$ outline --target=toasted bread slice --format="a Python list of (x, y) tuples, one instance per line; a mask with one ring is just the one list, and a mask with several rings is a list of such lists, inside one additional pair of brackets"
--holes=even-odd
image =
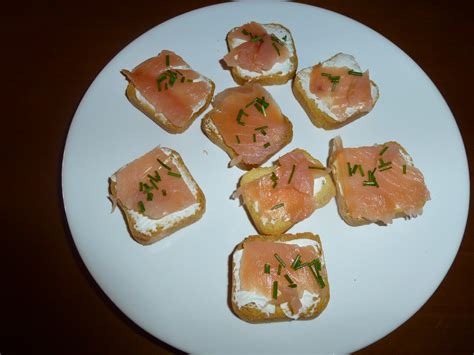
[[(239, 153), (235, 150), (241, 147), (238, 145), (231, 146), (232, 143), (226, 142), (224, 136), (218, 126), (214, 121), (214, 115), (224, 112), (219, 105), (216, 105), (216, 101), (223, 102), (218, 98), (225, 93), (230, 93), (234, 90), (242, 91), (247, 87), (260, 87), (262, 91), (255, 92), (263, 93), (267, 100), (274, 102), (270, 94), (258, 84), (247, 84), (240, 87), (227, 89), (216, 96), (213, 103), (214, 107), (202, 118), (201, 128), (205, 135), (215, 144), (226, 152), (231, 159), (229, 166), (236, 166), (244, 170), (249, 170), (259, 166), (270, 159), (270, 158), (285, 146), (291, 142), (293, 135), (292, 123), (287, 116), (280, 112), (282, 117), (277, 119), (284, 128), (284, 134), (276, 136), (268, 149), (261, 149), (261, 154), (256, 162), (249, 162), (244, 159), (239, 160)], [(240, 130), (246, 130), (248, 126), (243, 126), (237, 125), (231, 139), (235, 139), (240, 134)], [(265, 117), (260, 125), (266, 125), (271, 118)], [(228, 121), (235, 121), (235, 116), (229, 116)], [(264, 138), (257, 133), (257, 139)], [(245, 109), (246, 111), (253, 109), (253, 106)], [(270, 131), (269, 134), (265, 137), (270, 137)], [(245, 108), (245, 104), (241, 107)], [(243, 144), (248, 142), (240, 142)], [(246, 115), (244, 118), (247, 119)]]
[[(203, 215), (205, 211), (206, 202), (204, 194), (199, 186), (192, 176), (179, 154), (174, 150), (167, 148), (161, 148), (157, 148), (131, 163), (124, 166), (111, 176), (109, 180), (109, 185), (110, 199), (117, 204), (125, 217), (130, 234), (139, 243), (145, 245), (154, 243), (191, 224), (199, 220)], [(156, 151), (157, 149), (161, 150), (167, 157), (168, 166), (174, 166), (177, 170), (173, 176), (167, 176), (166, 171), (160, 174), (161, 177), (159, 182), (149, 184), (150, 192), (155, 195), (154, 200), (158, 203), (162, 203), (165, 197), (172, 199), (173, 197), (172, 193), (162, 189), (160, 191), (161, 184), (165, 178), (182, 179), (184, 185), (179, 189), (187, 188), (194, 199), (193, 203), (180, 209), (176, 209), (158, 218), (151, 218), (137, 208), (128, 208), (118, 195), (117, 190), (117, 175), (129, 166), (137, 162), (144, 157)], [(133, 183), (137, 190), (143, 186), (135, 175)], [(160, 171), (158, 163), (156, 161), (156, 169)], [(158, 190), (152, 187), (157, 184)], [(145, 195), (142, 200), (145, 201)]]
[[(367, 114), (370, 111), (350, 108), (352, 113), (346, 117), (340, 117), (329, 109), (329, 107), (315, 94), (311, 92), (310, 88), (311, 74), (314, 67), (310, 67), (301, 70), (297, 73), (293, 82), (293, 92), (297, 100), (306, 112), (312, 122), (316, 127), (328, 130), (336, 129), (348, 124), (361, 117)], [(360, 67), (353, 56), (342, 53), (340, 53), (321, 63), (322, 67), (346, 67), (356, 72), (361, 72)], [(379, 93), (378, 86), (372, 81), (370, 81), (370, 94), (372, 98), (372, 109), (379, 98)]]
[[(277, 163), (270, 167), (256, 168), (248, 172), (241, 177), (238, 190), (241, 194), (242, 203), (259, 233), (267, 235), (278, 235), (284, 233), (294, 225), (304, 219), (309, 217), (315, 210), (324, 206), (334, 197), (336, 192), (334, 184), (330, 175), (321, 162), (316, 159), (304, 150), (298, 149), (287, 154), (295, 154), (296, 151), (302, 152), (306, 160), (300, 164), (312, 166), (316, 171), (321, 172), (316, 176), (312, 177), (308, 175), (308, 179), (313, 180), (313, 197), (308, 197), (292, 187), (286, 185), (281, 192), (281, 187), (285, 182), (272, 182), (272, 175), (276, 177), (275, 172), (281, 168)], [(272, 194), (278, 197), (271, 204), (273, 207), (266, 209), (264, 199), (269, 199), (268, 194)], [(252, 184), (257, 184), (258, 195), (256, 197), (248, 188)], [(297, 169), (290, 178), (297, 179), (298, 175), (301, 170)], [(304, 209), (309, 209), (302, 215)], [(309, 174), (311, 170), (307, 170)], [(282, 205), (277, 208), (274, 207)]]
[[(275, 36), (284, 42), (288, 49), (290, 56), (284, 63), (277, 63), (269, 70), (261, 72), (253, 72), (242, 68), (238, 66), (231, 67), (231, 74), (236, 83), (240, 85), (249, 82), (257, 82), (263, 85), (278, 85), (286, 83), (294, 77), (298, 64), (298, 59), (294, 41), (290, 31), (281, 24), (270, 23), (268, 24), (261, 24), (269, 34)], [(229, 51), (235, 48), (241, 44), (243, 40), (229, 38), (229, 34), (233, 31), (231, 30), (227, 35), (226, 40)]]
[[(132, 104), (166, 131), (173, 134), (181, 133), (188, 129), (195, 119), (204, 112), (211, 102), (215, 89), (215, 85), (213, 81), (199, 73), (197, 78), (191, 84), (185, 79), (181, 72), (193, 70), (181, 57), (170, 51), (162, 51), (157, 57), (151, 58), (141, 64), (131, 72), (127, 70), (120, 71), (129, 81), (126, 91), (126, 96)], [(156, 109), (156, 106), (149, 102), (141, 92), (137, 88), (131, 78), (136, 69), (150, 61), (155, 60), (165, 61), (165, 55), (169, 61), (169, 56), (173, 56), (176, 61), (179, 61), (176, 66), (170, 65), (167, 71), (175, 74), (175, 78), (173, 78), (173, 84), (168, 85), (165, 79), (162, 83), (163, 89), (156, 84), (152, 87), (155, 88), (156, 85), (156, 94), (163, 93), (168, 90), (171, 92), (174, 87), (180, 86), (184, 81), (184, 85), (193, 85), (193, 83), (198, 83), (203, 82), (207, 84), (206, 94), (197, 102), (193, 105), (191, 113), (187, 116), (178, 124), (171, 119), (164, 113)], [(158, 77), (167, 72), (164, 70)]]
[[(300, 233), (296, 234), (287, 234), (269, 237), (261, 235), (250, 236), (237, 246), (231, 256), (231, 276), (230, 301), (233, 312), (243, 320), (252, 323), (313, 319), (322, 313), (328, 304), (330, 297), (330, 289), (322, 245), (319, 236), (311, 233)], [(274, 254), (278, 255), (285, 264), (278, 276), (278, 269), (279, 261), (275, 258)], [(301, 307), (297, 310), (292, 308), (295, 298), (299, 300)], [(301, 256), (296, 271), (292, 266), (298, 254)], [(272, 288), (262, 292), (261, 287), (263, 281)], [(302, 263), (308, 263), (317, 258), (318, 262), (308, 266), (302, 266)], [(289, 280), (299, 280), (293, 288), (289, 286)], [(289, 287), (297, 292), (288, 298)], [(254, 253), (264, 246), (261, 253), (257, 254)], [(310, 254), (312, 260), (303, 259)], [(268, 265), (267, 274), (264, 269), (264, 264)], [(289, 253), (282, 254), (282, 247)], [(242, 289), (248, 286), (252, 289)], [(288, 303), (288, 299), (294, 299)], [(250, 270), (252, 275), (248, 276)], [(246, 263), (243, 267), (242, 262)]]
[(345, 222), (353, 226), (358, 226), (373, 223), (384, 225), (390, 223), (396, 218), (411, 218), (421, 214), (425, 204), (430, 198), (430, 194), (424, 182), (424, 178), (421, 172), (415, 167), (412, 159), (405, 149), (398, 142), (389, 142), (369, 147), (343, 148), (341, 137), (337, 137), (331, 141), (331, 148), (329, 163), (336, 187), (336, 200), (339, 213)]

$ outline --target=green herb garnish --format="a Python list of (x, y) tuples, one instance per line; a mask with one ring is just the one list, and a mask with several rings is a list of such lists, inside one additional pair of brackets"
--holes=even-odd
[(291, 266), (292, 268), (296, 270), (296, 269), (300, 264), (301, 263), (300, 260), (301, 256), (299, 253), (295, 258)]
[(367, 181), (363, 181), (363, 186), (372, 186), (379, 187), (379, 186), (377, 182), (374, 174), (377, 168), (375, 168), (371, 171), (372, 170), (368, 170), (368, 179)]
[(276, 51), (278, 55), (279, 57), (280, 55), (280, 51), (276, 44), (274, 43), (276, 42), (272, 42), (272, 45), (273, 47)]
[(352, 176), (353, 174), (353, 168), (351, 166), (350, 162), (347, 162), (348, 172), (349, 176)]
[(166, 190), (164, 189), (161, 190), (163, 196), (166, 196), (167, 194)]
[(358, 169), (360, 173), (360, 174), (363, 178), (365, 176), (364, 172), (362, 168), (362, 165), (358, 165)]
[(275, 188), (277, 185), (278, 178), (276, 174), (274, 173), (276, 172), (272, 172), (270, 179), (274, 182), (273, 183), (272, 187)]
[(250, 35), (252, 34), (245, 29), (243, 29), (242, 32), (244, 35)]
[(294, 174), (296, 166), (297, 165), (293, 164), (292, 169), (290, 176), (288, 180), (288, 184), (290, 184)]
[(162, 165), (165, 169), (170, 170), (172, 169), (158, 158), (156, 159), (160, 164), (161, 165)]
[(276, 253), (275, 252), (274, 256), (278, 261), (282, 267), (286, 267), (286, 265), (279, 255)]
[(268, 148), (270, 145), (270, 143), (268, 142), (263, 145), (264, 148)]
[(143, 190), (143, 182), (139, 182), (139, 191), (142, 192)]
[(143, 203), (144, 202), (140, 201), (138, 202), (139, 212), (140, 213), (141, 213), (145, 212), (145, 208)]
[(242, 109), (240, 109), (238, 114), (237, 117), (237, 123), (240, 125), (244, 126), (245, 124), (246, 123), (241, 121), (243, 115), (248, 116), (248, 114)]
[(315, 266), (314, 270), (311, 264), (309, 267), (309, 268), (311, 272), (315, 278), (321, 288), (324, 288), (325, 286), (324, 280), (323, 279), (321, 275), (320, 275), (318, 270), (315, 271), (316, 266)]
[(357, 76), (361, 76), (364, 74), (361, 72), (355, 71), (351, 69), (351, 70), (348, 71), (349, 76), (350, 75)]
[(402, 168), (403, 174), (406, 174), (406, 170), (407, 166), (406, 164), (403, 164)]
[(186, 82), (191, 83), (194, 81), (191, 79), (187, 79)]
[(280, 208), (284, 206), (284, 203), (280, 203), (275, 205), (271, 208), (271, 210), (275, 210)]
[(296, 288), (297, 286), (297, 284), (295, 283), (293, 284), (289, 284), (288, 287), (292, 288)]
[(169, 67), (170, 65), (170, 59), (169, 55), (166, 55), (166, 59), (165, 64), (166, 62), (166, 67)]
[(161, 177), (157, 171), (155, 169), (154, 174), (155, 172), (155, 176), (153, 176), (149, 174), (147, 176), (151, 181), (155, 181), (157, 182), (161, 181)]
[(384, 147), (379, 153), (380, 157), (381, 156), (385, 153), (388, 148), (388, 146), (384, 146)]
[(183, 76), (180, 81), (182, 84), (185, 80), (185, 77)]
[(153, 199), (153, 193), (149, 192), (148, 194), (147, 192), (147, 201), (152, 201)]
[(257, 110), (266, 117), (266, 110), (269, 106), (269, 103), (265, 101), (265, 97), (262, 96), (262, 98), (258, 98), (258, 96), (255, 100), (255, 104), (254, 105)]
[(283, 265), (279, 264), (278, 265), (277, 275), (280, 275), (281, 274), (282, 266)]
[(273, 284), (272, 291), (272, 295), (273, 299), (277, 299), (278, 293), (278, 281), (274, 281)]
[(287, 40), (287, 36), (286, 34), (284, 37), (281, 38), (286, 42)]
[(145, 183), (143, 184), (144, 190), (146, 193), (147, 193), (151, 191), (151, 187), (147, 184)]
[(379, 160), (379, 164), (378, 168), (380, 169), (391, 165), (392, 164), (391, 161), (387, 162), (385, 162), (381, 157)]
[(270, 274), (270, 266), (269, 264), (265, 264), (264, 267), (264, 273), (269, 274)]
[(325, 167), (309, 166), (308, 165), (308, 169), (321, 170), (326, 170), (326, 169)]
[(264, 126), (263, 126), (255, 128), (255, 131), (261, 131), (269, 127), (266, 125)]
[(156, 184), (153, 180), (149, 180), (149, 181), (153, 187), (157, 190), (158, 190), (158, 186)]
[(239, 145), (240, 143), (240, 139), (238, 135), (236, 135), (236, 140)]
[(391, 166), (386, 166), (384, 167), (379, 169), (380, 172), (391, 169), (393, 167)]
[(286, 274), (284, 275), (285, 279), (290, 283), (288, 284), (295, 284), (294, 282), (289, 275), (290, 274)]
[(256, 140), (256, 134), (253, 134), (253, 141), (255, 144)]
[(168, 171), (168, 175), (171, 176), (181, 178), (181, 175), (179, 173), (171, 172), (173, 171)]
[(263, 37), (261, 36), (254, 36), (249, 40), (252, 42), (263, 42)]

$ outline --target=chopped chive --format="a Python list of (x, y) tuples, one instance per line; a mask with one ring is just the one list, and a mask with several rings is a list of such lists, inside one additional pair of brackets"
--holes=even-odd
[(301, 256), (299, 253), (295, 258), (291, 266), (294, 270), (300, 263), (300, 260)]
[(316, 272), (310, 264), (309, 268), (311, 272), (315, 278), (321, 288), (324, 288), (325, 286), (325, 285), (324, 281), (322, 277), (319, 273), (317, 269)]
[(331, 74), (323, 72), (322, 74), (321, 72), (321, 76), (324, 76), (330, 78), (332, 77)]
[(279, 57), (280, 55), (280, 51), (276, 44), (274, 43), (276, 42), (272, 42), (272, 45), (273, 47), (276, 51), (278, 55)]
[(280, 208), (284, 206), (284, 203), (280, 203), (275, 205), (271, 208), (271, 210), (275, 210)]
[(297, 284), (295, 283), (291, 284), (289, 284), (288, 287), (292, 288), (296, 288), (297, 286)]
[(147, 184), (145, 183), (143, 184), (144, 190), (146, 193), (147, 193), (151, 191), (151, 187)]
[(175, 69), (175, 72), (181, 76), (184, 77), (184, 76), (179, 70)]
[(186, 82), (192, 83), (194, 81), (191, 79), (187, 79)]
[(148, 194), (147, 192), (147, 199), (148, 201), (152, 201), (153, 199), (153, 193), (149, 192)]
[(278, 178), (275, 173), (276, 172), (272, 172), (271, 179), (273, 182), (272, 188), (273, 187), (274, 189), (277, 185)]
[(326, 170), (326, 169), (325, 167), (309, 166), (308, 165), (308, 169), (321, 170)]
[(392, 168), (391, 164), (390, 166), (386, 166), (384, 167), (379, 169), (379, 171), (382, 171), (380, 172), (387, 170), (388, 170)]
[(181, 175), (179, 173), (171, 172), (173, 171), (168, 171), (168, 175), (171, 176), (181, 178)]
[(289, 275), (290, 274), (286, 274), (284, 275), (285, 279), (290, 283), (288, 284), (294, 284), (294, 282)]
[(253, 134), (253, 141), (255, 144), (256, 140), (256, 134)]
[(183, 76), (180, 81), (182, 84), (185, 80), (185, 77)]
[(159, 159), (158, 158), (156, 159), (160, 164), (161, 165), (166, 169), (169, 170), (171, 170), (171, 168)]
[(259, 41), (263, 42), (263, 37), (261, 36), (253, 36), (250, 41), (253, 42), (259, 42)]
[(288, 184), (290, 184), (294, 174), (296, 166), (297, 165), (293, 164), (292, 169), (290, 176), (288, 180)]
[(351, 70), (348, 71), (349, 76), (350, 75), (357, 76), (361, 76), (364, 74), (361, 72), (355, 71), (351, 69)]
[(263, 126), (255, 128), (255, 131), (262, 130), (266, 129), (267, 128), (269, 127), (266, 125), (264, 126)]
[(286, 267), (286, 265), (279, 255), (276, 253), (275, 252), (274, 256), (278, 261), (282, 267)]
[(153, 176), (149, 174), (147, 176), (150, 180), (151, 181), (155, 181), (157, 182), (161, 180), (161, 177)]
[(142, 192), (143, 190), (143, 184), (141, 181), (139, 184), (139, 191)]
[(268, 142), (263, 145), (264, 148), (268, 148), (270, 145), (270, 143)]
[(294, 269), (296, 270), (300, 269), (309, 265), (311, 263), (305, 262), (303, 263), (298, 263), (298, 265), (296, 265)]
[(360, 173), (360, 174), (363, 178), (365, 176), (364, 172), (362, 168), (362, 165), (358, 165), (358, 169)]
[(240, 143), (240, 139), (238, 135), (236, 135), (236, 140), (239, 145)]
[(356, 172), (359, 165), (357, 164), (356, 163), (353, 167), (351, 173), (350, 171), (350, 176), (354, 175)]
[(253, 100), (246, 105), (245, 108), (247, 108), (251, 106), (255, 103), (255, 99)]
[(310, 265), (314, 265), (317, 271), (320, 271), (322, 268), (322, 266), (319, 258), (316, 258), (312, 260), (309, 264)]
[(281, 38), (285, 41), (287, 40), (287, 35), (286, 34), (285, 36)]
[(338, 82), (334, 81), (332, 83), (331, 91), (335, 91), (337, 83)]
[(265, 97), (263, 95), (262, 98), (258, 98), (258, 97), (254, 100), (265, 108), (265, 109), (269, 107), (270, 104), (269, 103), (265, 101)]
[(158, 190), (158, 186), (156, 184), (153, 180), (150, 180), (150, 182), (156, 190)]
[(349, 176), (352, 176), (353, 172), (352, 174), (352, 168), (349, 161), (348, 163), (347, 161), (348, 172)]
[(166, 66), (169, 67), (170, 65), (170, 59), (169, 55), (166, 55)]
[(277, 275), (280, 275), (281, 274), (282, 266), (283, 265), (279, 264), (278, 265)]
[(176, 81), (177, 77), (177, 73), (173, 71), (168, 70), (167, 72), (169, 77), (169, 81), (168, 81), (170, 89), (173, 86)]
[(138, 202), (139, 212), (140, 213), (141, 213), (145, 212), (145, 208), (143, 203), (144, 202), (140, 201)]
[(363, 181), (363, 185), (366, 186), (377, 186), (378, 188), (377, 182), (375, 181)]
[(161, 190), (163, 196), (166, 196), (167, 194), (166, 190), (164, 189)]
[(241, 119), (243, 115), (248, 116), (248, 114), (242, 109), (240, 109), (238, 114), (237, 117), (237, 123), (241, 125), (245, 125), (245, 122), (242, 122)]
[(384, 147), (379, 153), (380, 157), (381, 156), (387, 151), (388, 147), (389, 146), (384, 146)]
[(243, 29), (242, 32), (244, 35), (250, 35), (252, 34), (245, 29)]
[(379, 159), (379, 163), (380, 165), (378, 167), (379, 169), (387, 166), (391, 165), (391, 161), (387, 162), (386, 162), (381, 158)]
[(270, 274), (270, 266), (269, 264), (265, 264), (264, 267), (264, 273), (269, 274)]
[(272, 295), (273, 299), (277, 299), (278, 293), (278, 281), (274, 281), (273, 284), (272, 291)]
[(406, 170), (407, 166), (406, 164), (403, 164), (402, 168), (403, 174), (406, 174)]

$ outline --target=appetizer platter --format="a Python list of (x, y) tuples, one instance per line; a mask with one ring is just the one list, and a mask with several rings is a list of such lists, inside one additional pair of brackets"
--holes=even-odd
[[(124, 48), (100, 73), (82, 100), (71, 125), (63, 160), (63, 194), (66, 213), (74, 240), (87, 268), (113, 302), (133, 321), (158, 338), (186, 352), (211, 353), (305, 353), (352, 352), (374, 342), (405, 322), (431, 296), (451, 265), (462, 238), (467, 217), (469, 184), (465, 151), (454, 118), (433, 83), (409, 57), (382, 36), (355, 21), (315, 7), (291, 3), (259, 4), (221, 4), (187, 13), (155, 27)], [(200, 31), (188, 33), (190, 25), (202, 26)], [(402, 78), (410, 76), (410, 85)]]

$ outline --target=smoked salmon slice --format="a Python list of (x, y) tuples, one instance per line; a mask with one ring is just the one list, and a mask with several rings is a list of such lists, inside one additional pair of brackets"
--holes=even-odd
[(288, 234), (270, 238), (263, 236), (251, 236), (245, 239), (235, 250), (233, 256), (233, 307), (238, 315), (249, 321), (282, 320), (305, 318), (313, 318), (323, 310), (329, 301), (329, 287), (324, 257), (319, 237), (310, 233), (303, 233), (294, 235)]
[(214, 83), (210, 80), (192, 69), (182, 58), (171, 51), (164, 50), (155, 57), (149, 59), (140, 64), (131, 71), (121, 70), (131, 84), (127, 90), (127, 95), (132, 103), (164, 128), (172, 133), (179, 133), (187, 129), (194, 119), (207, 108), (213, 95)]
[(268, 33), (264, 26), (255, 22), (250, 22), (240, 27), (234, 28), (227, 36), (228, 43), (240, 43), (229, 50), (231, 51), (223, 58), (226, 64), (230, 67), (237, 67), (253, 72), (261, 72), (270, 70), (277, 63), (283, 63), (289, 58), (290, 54), (284, 39), (280, 38), (274, 34)]
[(203, 119), (202, 126), (204, 133), (215, 143), (226, 151), (232, 157), (231, 166), (236, 165), (245, 170), (261, 165), (292, 140), (292, 125), (288, 118), (282, 114), (281, 110), (268, 91), (258, 84), (246, 84), (242, 86), (227, 89), (217, 95), (212, 102), (213, 108)]
[(243, 204), (249, 212), (259, 232), (263, 234), (279, 234), (283, 233), (295, 224), (309, 217), (317, 208), (321, 208), (335, 196), (335, 189), (328, 170), (317, 160), (304, 150), (296, 149), (279, 158), (271, 168), (254, 169), (244, 175), (241, 180), (238, 192), (242, 196)]
[(391, 223), (394, 218), (401, 217), (415, 217), (421, 214), (425, 204), (430, 198), (430, 194), (425, 184), (423, 175), (420, 170), (415, 167), (411, 158), (402, 146), (396, 142), (388, 142), (383, 144), (353, 148), (343, 148), (341, 139), (337, 136), (332, 143), (332, 151), (330, 159), (330, 164), (337, 188), (337, 201), (340, 214), (349, 224), (356, 225), (375, 222), (385, 224)]
[(110, 179), (111, 200), (120, 207), (126, 216), (132, 236), (144, 245), (162, 238), (183, 227), (199, 219), (205, 211), (205, 199), (204, 195), (186, 167), (179, 154), (171, 149), (163, 147), (157, 147), (118, 170)]

